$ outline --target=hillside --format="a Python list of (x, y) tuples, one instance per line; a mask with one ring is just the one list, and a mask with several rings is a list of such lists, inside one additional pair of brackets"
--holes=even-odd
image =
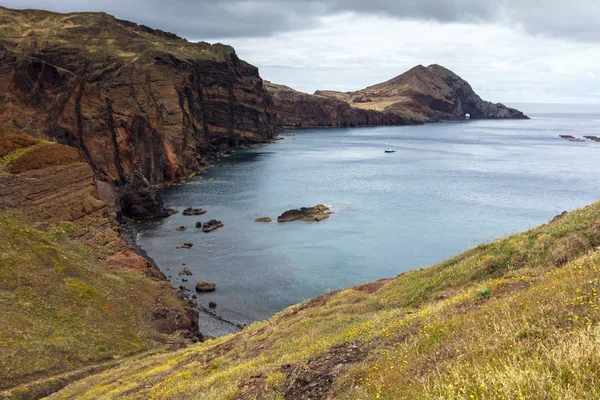
[(476, 94), (468, 83), (450, 70), (438, 65), (424, 67), (420, 65), (388, 81), (354, 92), (318, 91), (313, 95), (297, 92), (292, 89), (279, 85), (267, 84), (266, 88), (273, 95), (277, 112), (277, 121), (279, 125), (288, 126), (356, 126), (379, 125), (401, 125), (434, 122), (446, 119), (463, 119), (467, 113), (474, 119), (523, 119), (527, 118), (522, 112), (499, 104), (494, 104), (483, 100)]
[(311, 95), (297, 91), (286, 86), (265, 81), (265, 87), (272, 96), (277, 109), (277, 125), (282, 126), (305, 127), (346, 127), (392, 125), (408, 125), (416, 122), (409, 119), (406, 119), (397, 114), (353, 107), (346, 101), (332, 97), (324, 97)]
[(0, 7), (0, 127), (20, 130), (40, 138), (52, 139), (79, 149), (96, 174), (104, 180), (119, 187), (141, 181), (152, 184), (169, 183), (179, 180), (202, 169), (213, 154), (242, 145), (269, 141), (275, 135), (275, 114), (271, 98), (264, 89), (257, 68), (239, 59), (232, 47), (220, 44), (191, 43), (172, 34), (117, 19), (104, 13), (82, 13), (62, 14), (33, 10), (12, 10)]
[(35, 387), (38, 395), (59, 388), (67, 382), (43, 382), (49, 376), (107, 360), (113, 360), (150, 349), (164, 348), (167, 343), (190, 343), (198, 338), (197, 316), (191, 306), (166, 280), (163, 274), (146, 260), (138, 255), (118, 233), (118, 225), (111, 219), (105, 202), (100, 199), (93, 172), (76, 148), (33, 138), (18, 132), (2, 131), (0, 135), (0, 309), (0, 391), (35, 379), (41, 382)]
[(401, 274), (397, 277), (326, 294), (313, 300), (288, 308), (269, 320), (253, 324), (238, 334), (199, 344), (174, 353), (151, 356), (82, 380), (53, 395), (51, 399), (359, 399), (519, 399), (578, 399), (600, 397), (600, 305), (598, 301), (600, 257), (600, 202), (582, 209), (560, 215), (546, 225), (482, 245), (434, 266)]

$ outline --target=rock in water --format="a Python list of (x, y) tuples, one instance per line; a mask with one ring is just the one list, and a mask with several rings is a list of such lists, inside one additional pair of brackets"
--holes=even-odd
[(203, 232), (210, 232), (220, 228), (224, 226), (224, 225), (221, 221), (215, 220), (213, 219), (203, 224), (202, 228)]
[(255, 222), (269, 223), (272, 222), (272, 219), (269, 217), (259, 217), (261, 218), (257, 218), (256, 217)]
[(202, 223), (200, 222), (196, 222), (195, 226), (197, 227), (195, 228), (200, 228), (202, 227)]
[(311, 207), (303, 207), (299, 209), (295, 209), (289, 210), (285, 212), (277, 218), (277, 222), (286, 222), (298, 220), (306, 221), (311, 222), (317, 222), (329, 218), (329, 213), (328, 215), (329, 208), (322, 204)]
[(193, 243), (185, 243), (180, 247), (186, 249), (190, 249), (193, 245)]
[(196, 285), (196, 291), (201, 292), (209, 292), (214, 291), (216, 287), (215, 283), (202, 281), (198, 281)]
[(185, 209), (182, 214), (186, 216), (191, 216), (202, 215), (206, 213), (208, 211), (201, 209), (195, 209), (190, 207), (190, 208)]
[(192, 275), (191, 271), (187, 267), (183, 269), (179, 274), (179, 276), (185, 275), (189, 276)]
[(217, 303), (213, 301), (209, 302), (209, 307), (211, 308), (215, 308), (217, 307)]
[(178, 231), (182, 232), (186, 230), (187, 228), (185, 226), (181, 226), (177, 228), (176, 227), (176, 231)]

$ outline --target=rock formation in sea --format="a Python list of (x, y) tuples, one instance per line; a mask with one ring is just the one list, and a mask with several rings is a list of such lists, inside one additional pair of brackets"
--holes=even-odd
[(119, 188), (134, 185), (133, 192), (140, 192), (139, 182), (134, 182), (135, 178), (150, 185), (175, 182), (202, 169), (210, 155), (243, 145), (268, 141), (276, 134), (275, 113), (271, 97), (265, 90), (257, 68), (239, 59), (232, 47), (220, 44), (192, 43), (169, 33), (115, 18), (104, 13), (82, 13), (62, 14), (33, 10), (12, 10), (0, 7), (0, 125), (78, 148), (97, 176)]
[(310, 222), (317, 222), (329, 218), (330, 210), (327, 206), (321, 204), (311, 207), (303, 207), (299, 209), (293, 209), (286, 211), (277, 218), (277, 222), (281, 223), (299, 220)]
[(523, 119), (527, 118), (521, 111), (499, 104), (495, 104), (482, 100), (473, 90), (470, 84), (451, 71), (439, 65), (434, 64), (426, 67), (420, 65), (388, 81), (354, 92), (318, 91), (313, 95), (302, 93), (281, 85), (266, 83), (266, 87), (273, 96), (277, 112), (277, 123), (282, 126), (330, 126), (335, 127), (381, 125), (401, 125), (434, 122), (446, 119), (463, 119), (467, 113), (471, 119)]

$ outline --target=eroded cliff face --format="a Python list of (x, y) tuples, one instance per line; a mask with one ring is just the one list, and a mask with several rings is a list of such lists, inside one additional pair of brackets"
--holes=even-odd
[(483, 100), (476, 94), (468, 83), (450, 70), (438, 65), (432, 65), (427, 67), (418, 66), (388, 81), (354, 92), (316, 91), (314, 95), (298, 92), (286, 86), (266, 83), (266, 88), (273, 96), (277, 112), (277, 123), (281, 126), (334, 126), (405, 125), (440, 121), (446, 119), (463, 119), (467, 113), (474, 119), (522, 119), (527, 118), (522, 112), (499, 104), (494, 104)]
[(174, 35), (117, 19), (104, 13), (57, 14), (41, 11), (17, 11), (0, 8), (0, 126), (18, 129), (38, 137), (44, 137), (78, 148), (98, 176), (119, 186), (129, 184), (137, 174), (151, 184), (170, 183), (198, 171), (206, 162), (207, 155), (241, 145), (268, 141), (275, 133), (275, 114), (271, 98), (264, 89), (256, 68), (239, 59), (231, 47), (219, 44), (191, 43)]
[[(110, 216), (110, 209), (103, 200), (94, 173), (80, 151), (72, 147), (33, 138), (22, 133), (2, 130), (0, 134), (0, 214), (17, 211), (24, 224), (41, 231), (55, 230), (64, 222), (70, 223), (69, 242), (85, 244), (85, 254), (91, 254), (99, 271), (112, 270), (127, 271), (132, 274), (132, 282), (136, 282), (130, 290), (137, 290), (150, 302), (143, 305), (132, 303), (126, 311), (139, 314), (139, 319), (144, 321), (144, 329), (153, 328), (153, 332), (146, 332), (149, 339), (163, 344), (177, 335), (184, 341), (198, 337), (198, 318), (195, 311), (182, 294), (168, 283), (165, 276), (150, 262), (136, 253), (129, 243), (120, 235), (118, 222)], [(72, 276), (78, 277), (84, 272), (74, 269), (64, 273), (56, 269), (57, 278), (68, 280)], [(10, 286), (17, 284), (13, 275), (7, 274), (3, 283)], [(32, 277), (30, 282), (20, 282), (25, 288), (42, 278)], [(35, 290), (52, 290), (45, 282)], [(11, 264), (3, 264), (7, 272)], [(21, 264), (13, 268), (27, 268)], [(32, 337), (31, 340), (44, 340), (40, 338)], [(116, 282), (114, 287), (119, 287), (120, 282)], [(75, 312), (86, 312), (76, 308)], [(12, 241), (14, 236), (7, 236)], [(132, 326), (133, 331), (139, 327)], [(134, 295), (129, 293), (122, 296)]]
[(397, 114), (353, 107), (347, 102), (334, 97), (311, 95), (297, 91), (286, 86), (265, 81), (265, 86), (272, 95), (277, 109), (277, 122), (278, 126), (297, 127), (346, 127), (392, 125), (406, 125), (415, 122)]
[(419, 65), (400, 75), (388, 81), (354, 92), (317, 91), (315, 95), (337, 99), (347, 102), (356, 108), (373, 110), (400, 115), (407, 119), (423, 122), (433, 122), (445, 119), (457, 119), (464, 118), (467, 113), (473, 119), (523, 119), (527, 118), (521, 111), (498, 104), (482, 100), (474, 91), (468, 82), (443, 66), (434, 64), (427, 67)]

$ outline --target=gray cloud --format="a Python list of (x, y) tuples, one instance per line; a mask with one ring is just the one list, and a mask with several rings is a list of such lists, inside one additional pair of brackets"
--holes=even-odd
[(442, 22), (493, 23), (521, 27), (530, 33), (581, 41), (600, 41), (600, 6), (597, 0), (407, 0), (235, 0), (66, 0), (57, 2), (53, 0), (0, 0), (0, 4), (16, 8), (40, 8), (63, 12), (74, 11), (105, 11), (119, 17), (176, 33), (193, 40), (240, 37), (265, 37), (281, 32), (298, 30), (318, 26), (321, 22), (320, 17), (350, 12), (366, 15), (378, 15), (401, 19), (429, 20)]

